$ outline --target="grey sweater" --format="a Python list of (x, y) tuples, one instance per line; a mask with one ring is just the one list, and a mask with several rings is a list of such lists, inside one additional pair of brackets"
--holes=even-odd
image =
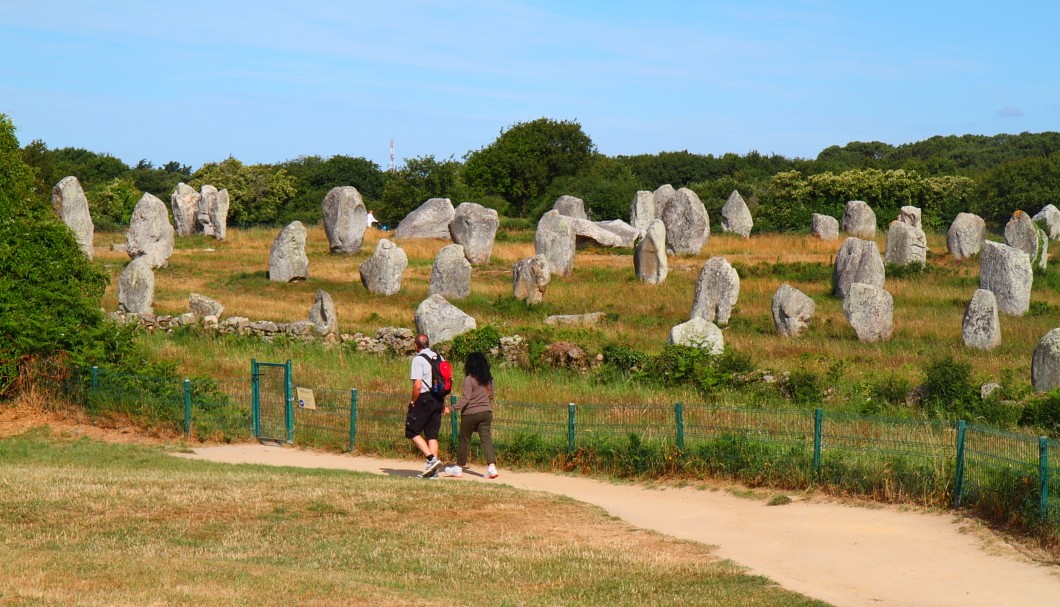
[(455, 405), (456, 409), (460, 410), (462, 414), (471, 414), (491, 411), (491, 406), (493, 394), (493, 388), (492, 383), (485, 386), (481, 384), (473, 377), (469, 375), (464, 378), (461, 389), (461, 396), (457, 401)]

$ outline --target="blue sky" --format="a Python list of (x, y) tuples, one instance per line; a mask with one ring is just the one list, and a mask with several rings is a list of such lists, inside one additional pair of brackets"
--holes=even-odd
[(0, 112), (13, 118), (21, 144), (40, 138), (52, 148), (79, 147), (119, 157), (131, 165), (144, 158), (158, 165), (173, 160), (196, 167), (233, 156), (247, 163), (275, 163), (305, 155), (360, 155), (387, 167), (389, 140), (395, 139), (397, 160), (426, 155), (448, 158), (488, 145), (505, 126), (542, 117), (578, 121), (603, 153), (610, 155), (682, 150), (706, 154), (759, 152), (811, 158), (828, 145), (877, 140), (897, 144), (948, 134), (990, 134), (1060, 130), (1060, 5), (1052, 2), (762, 1), (725, 2), (459, 1), (300, 2), (264, 0), (200, 2), (8, 0), (0, 13)]

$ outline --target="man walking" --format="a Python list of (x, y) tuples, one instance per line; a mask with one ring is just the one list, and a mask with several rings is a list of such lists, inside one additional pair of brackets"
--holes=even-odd
[(419, 476), (426, 478), (434, 475), (443, 462), (438, 457), (438, 438), (443, 410), (447, 408), (432, 395), (430, 388), (432, 381), (432, 367), (430, 361), (439, 355), (429, 349), (429, 338), (423, 333), (416, 335), (415, 344), (417, 354), (413, 357), (410, 376), (412, 384), (412, 394), (407, 413), (405, 434), (422, 453), (426, 459), (425, 471)]

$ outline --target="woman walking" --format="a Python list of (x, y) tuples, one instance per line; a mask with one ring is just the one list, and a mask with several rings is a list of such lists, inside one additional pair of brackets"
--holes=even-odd
[(461, 397), (456, 401), (455, 408), (461, 412), (456, 465), (445, 467), (445, 473), (452, 477), (461, 477), (468, 460), (470, 439), (473, 432), (477, 432), (480, 438), (482, 450), (488, 464), (486, 474), (487, 478), (496, 478), (498, 474), (496, 467), (496, 456), (491, 439), (492, 403), (494, 395), (493, 379), (488, 361), (481, 352), (471, 352), (465, 359), (465, 377), (462, 384)]

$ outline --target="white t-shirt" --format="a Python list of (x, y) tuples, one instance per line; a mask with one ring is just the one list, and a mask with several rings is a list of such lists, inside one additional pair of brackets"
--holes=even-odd
[(432, 359), (438, 355), (428, 348), (424, 348), (412, 358), (410, 378), (412, 380), (421, 379), (420, 394), (430, 391), (429, 390), (433, 379), (431, 365), (429, 361), (420, 354), (425, 354)]
[(378, 223), (378, 222), (371, 211), (367, 214), (366, 221), (366, 227), (372, 227), (373, 224)]

